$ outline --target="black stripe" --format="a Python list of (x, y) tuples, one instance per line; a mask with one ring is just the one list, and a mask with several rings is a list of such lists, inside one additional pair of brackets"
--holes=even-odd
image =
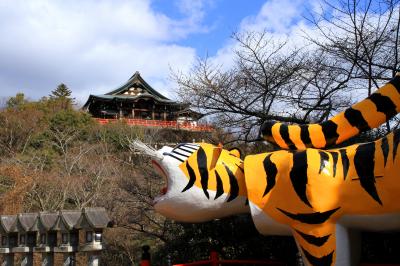
[(276, 166), (271, 160), (270, 158), (272, 154), (268, 154), (264, 160), (263, 162), (264, 170), (266, 174), (266, 179), (267, 185), (263, 195), (263, 197), (267, 195), (271, 190), (274, 186), (276, 182), (277, 167)]
[(309, 126), (307, 125), (300, 125), (300, 137), (303, 143), (306, 147), (311, 147), (312, 145), (311, 138), (310, 140), (310, 135), (308, 130)]
[(184, 162), (184, 160), (182, 160), (182, 159), (175, 156), (170, 153), (166, 152), (164, 152), (163, 155), (169, 156), (174, 158), (182, 162)]
[(381, 146), (382, 154), (383, 152), (384, 162), (384, 167), (386, 166), (388, 154), (389, 154), (389, 146), (387, 137), (383, 137), (385, 138), (382, 138)]
[(370, 196), (381, 205), (382, 205), (380, 198), (376, 189), (375, 182), (374, 169), (375, 163), (374, 159), (375, 153), (375, 143), (371, 142), (373, 143), (362, 144), (357, 147), (356, 152), (354, 156), (354, 163), (356, 171), (360, 181), (361, 185)]
[(320, 156), (320, 162), (319, 175), (325, 167), (327, 161), (329, 164), (329, 156), (327, 152), (320, 150), (318, 150), (318, 152)]
[(238, 182), (237, 181), (235, 176), (229, 168), (224, 162), (223, 164), (227, 172), (229, 177), (230, 187), (230, 191), (229, 193), (230, 195), (227, 201), (228, 202), (232, 201), (234, 199), (238, 196), (239, 190)]
[(312, 207), (309, 201), (308, 200), (306, 193), (306, 187), (308, 180), (307, 172), (308, 166), (307, 159), (307, 155), (306, 151), (301, 151), (303, 152), (298, 152), (293, 154), (293, 166), (290, 172), (290, 177), (292, 185), (295, 191), (302, 201), (309, 206)]
[(182, 147), (185, 147), (183, 145), (179, 147), (179, 149), (189, 153), (192, 154), (195, 152), (193, 150), (189, 150)]
[(381, 112), (385, 114), (386, 116), (386, 120), (388, 120), (397, 114), (396, 107), (392, 100), (389, 97), (381, 95), (380, 93), (374, 93), (368, 97), (376, 106), (378, 112)]
[(172, 153), (176, 154), (183, 157), (187, 158), (191, 155), (187, 155), (177, 152), (176, 150), (172, 150)]
[(393, 141), (393, 160), (394, 162), (397, 152), (398, 145), (400, 141), (400, 130), (396, 130), (395, 132), (394, 130)]
[(330, 120), (329, 120), (320, 124), (322, 128), (323, 133), (325, 137), (326, 142), (325, 147), (336, 144), (337, 138), (338, 140), (339, 135), (337, 132), (338, 125), (332, 121)]
[(248, 206), (249, 204), (249, 199), (247, 198), (246, 197), (245, 206)]
[(333, 151), (331, 152), (330, 152), (332, 156), (333, 160), (333, 177), (337, 176), (336, 175), (336, 173), (338, 158), (338, 152), (334, 151)]
[(302, 238), (310, 244), (320, 247), (329, 239), (330, 235), (328, 235), (321, 237), (317, 237), (312, 235), (306, 234), (300, 231), (296, 230), (295, 230)]
[(346, 149), (340, 149), (339, 151), (341, 156), (342, 162), (343, 172), (343, 176), (344, 180), (346, 179), (349, 168), (349, 160), (347, 156)]
[(209, 175), (208, 177), (207, 158), (206, 153), (202, 147), (198, 148), (197, 157), (198, 168), (200, 175), (200, 181), (203, 191), (207, 198), (209, 198), (208, 187), (208, 183)]
[(304, 213), (300, 213), (296, 214), (290, 213), (279, 208), (277, 208), (277, 209), (290, 218), (307, 224), (321, 224), (328, 220), (331, 215), (341, 208), (339, 207), (335, 209), (334, 209), (324, 212)]
[(216, 171), (215, 170), (216, 176), (216, 194), (214, 199), (216, 199), (221, 196), (224, 192), (223, 189), (223, 185), (222, 180), (218, 172)]
[(400, 76), (396, 76), (390, 81), (388, 82), (393, 85), (396, 89), (398, 92), (399, 94), (400, 92)]
[(360, 132), (361, 131), (369, 130), (370, 128), (368, 124), (364, 118), (363, 117), (361, 112), (350, 107), (350, 108), (347, 109), (344, 114), (345, 117), (352, 126), (357, 128)]
[(260, 132), (261, 136), (267, 141), (273, 143), (275, 143), (275, 141), (272, 135), (272, 129), (273, 125), (277, 122), (271, 121), (266, 121), (261, 125)]
[(314, 266), (331, 266), (333, 262), (333, 257), (334, 251), (333, 251), (327, 255), (319, 258), (312, 255), (308, 252), (302, 247), (301, 247), (304, 254), (310, 264)]
[(288, 146), (290, 150), (291, 149), (295, 150), (296, 148), (296, 147), (290, 138), (288, 128), (289, 127), (285, 124), (280, 124), (280, 127), (279, 132), (282, 138)]
[(235, 164), (242, 173), (244, 173), (244, 168), (243, 170), (242, 165)]
[(191, 166), (190, 166), (188, 162), (186, 162), (186, 166), (188, 171), (189, 177), (189, 181), (185, 188), (181, 191), (184, 192), (189, 189), (194, 185), (196, 178), (195, 172), (194, 171)]

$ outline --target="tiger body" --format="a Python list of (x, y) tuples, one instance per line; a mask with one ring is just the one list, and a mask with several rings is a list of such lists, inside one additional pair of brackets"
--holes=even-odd
[(263, 139), (278, 146), (283, 149), (299, 150), (303, 150), (307, 148), (314, 148), (325, 149), (341, 143), (360, 133), (379, 126), (393, 117), (400, 111), (400, 72), (392, 80), (380, 88), (365, 99), (357, 103), (326, 121), (320, 123), (299, 125), (288, 125), (284, 123), (270, 121), (266, 121), (262, 126), (260, 132)]
[[(352, 247), (350, 228), (372, 230), (400, 230), (400, 203), (396, 200), (400, 192), (398, 144), (400, 139), (400, 131), (396, 131), (375, 142), (358, 144), (338, 149), (322, 150), (311, 148), (301, 151), (290, 151), (284, 150), (248, 156), (243, 161), (237, 156), (219, 146), (208, 144), (183, 144), (177, 148), (165, 147), (158, 152), (164, 156), (162, 160), (154, 160), (155, 165), (168, 179), (168, 192), (155, 200), (155, 209), (162, 214), (175, 220), (191, 222), (199, 222), (241, 213), (250, 212), (257, 229), (264, 235), (293, 235), (306, 263), (310, 265), (353, 265), (355, 256), (348, 256)], [(183, 145), (192, 145), (192, 151)]]

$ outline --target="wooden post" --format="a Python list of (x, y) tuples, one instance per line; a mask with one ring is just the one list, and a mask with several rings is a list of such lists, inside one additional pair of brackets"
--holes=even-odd
[(218, 253), (215, 251), (211, 251), (210, 254), (210, 258), (211, 266), (218, 266), (219, 258)]
[(146, 245), (142, 247), (142, 258), (140, 264), (140, 266), (151, 266), (150, 261), (150, 252), (149, 254), (150, 247)]
[(166, 260), (167, 266), (172, 266), (172, 262), (170, 254), (169, 256), (168, 254)]

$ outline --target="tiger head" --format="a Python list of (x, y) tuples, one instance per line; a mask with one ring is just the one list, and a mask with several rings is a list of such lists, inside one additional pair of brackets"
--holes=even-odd
[(154, 199), (154, 207), (157, 212), (167, 217), (178, 221), (187, 222), (200, 222), (240, 213), (249, 212), (247, 201), (247, 194), (245, 186), (243, 167), (243, 163), (237, 150), (229, 151), (224, 149), (220, 146), (216, 146), (204, 143), (200, 144), (190, 143), (185, 143), (177, 145), (173, 148), (165, 146), (159, 150), (154, 150), (154, 154), (152, 157), (152, 163), (155, 169), (162, 176), (167, 180), (167, 186), (162, 190), (162, 194)]

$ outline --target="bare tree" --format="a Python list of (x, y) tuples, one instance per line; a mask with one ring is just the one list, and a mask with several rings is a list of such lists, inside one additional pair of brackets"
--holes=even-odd
[(331, 57), (341, 61), (341, 66), (344, 70), (352, 72), (351, 78), (353, 86), (363, 87), (368, 89), (367, 94), (370, 95), (374, 89), (378, 88), (382, 80), (387, 80), (394, 77), (395, 73), (400, 70), (399, 46), (400, 22), (400, 6), (398, 0), (365, 0), (361, 1), (351, 0), (344, 0), (336, 1), (334, 5), (331, 2), (323, 0), (321, 3), (321, 12), (317, 14), (311, 14), (310, 20), (316, 28), (318, 33), (318, 37), (308, 34), (307, 38), (317, 45), (319, 49), (323, 51)]
[(257, 128), (265, 119), (293, 123), (321, 122), (333, 114), (359, 100), (363, 91), (367, 97), (386, 80), (391, 79), (400, 68), (399, 62), (400, 6), (398, 0), (382, 0), (378, 1), (368, 0), (359, 1), (353, 0), (341, 0), (334, 4), (328, 1), (321, 0), (321, 13), (313, 13), (308, 17), (315, 27), (305, 33), (305, 44), (301, 47), (297, 47), (285, 40), (280, 40), (266, 32), (251, 32), (237, 33), (232, 36), (236, 43), (233, 67), (228, 70), (211, 63), (208, 58), (198, 60), (189, 74), (185, 75), (177, 73), (172, 75), (178, 84), (178, 94), (184, 100), (191, 103), (207, 115), (211, 115), (216, 123), (236, 134), (239, 140), (257, 140)]
[(251, 32), (232, 35), (238, 45), (235, 52), (234, 65), (232, 69), (226, 70), (219, 66), (215, 66), (207, 59), (199, 60), (189, 75), (173, 74), (179, 86), (179, 94), (181, 98), (199, 108), (207, 115), (211, 115), (216, 120), (217, 124), (229, 130), (229, 132), (237, 134), (239, 140), (252, 141), (258, 139), (258, 127), (264, 120), (275, 120), (287, 122), (304, 123), (314, 120), (323, 120), (330, 114), (349, 102), (338, 95), (345, 90), (350, 73), (345, 71), (332, 71), (327, 66), (341, 63), (328, 57), (323, 51), (310, 53), (307, 49), (293, 47), (286, 41), (278, 41), (265, 32), (259, 33)]

